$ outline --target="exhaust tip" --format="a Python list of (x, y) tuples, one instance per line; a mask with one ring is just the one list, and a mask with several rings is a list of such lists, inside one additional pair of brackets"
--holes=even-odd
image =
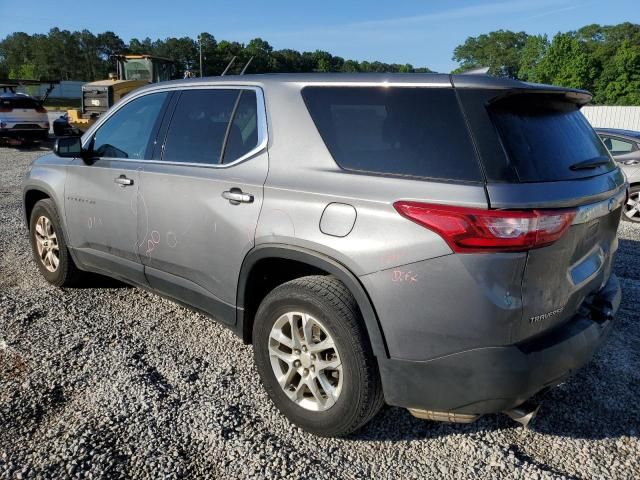
[(435, 411), (411, 408), (408, 408), (409, 412), (415, 417), (420, 419), (452, 423), (471, 423), (478, 419), (481, 415), (473, 414), (466, 414), (444, 411)]
[(515, 421), (521, 424), (522, 426), (527, 427), (537, 414), (541, 404), (532, 403), (534, 402), (527, 401), (520, 405), (511, 409), (503, 411), (504, 415), (505, 414)]

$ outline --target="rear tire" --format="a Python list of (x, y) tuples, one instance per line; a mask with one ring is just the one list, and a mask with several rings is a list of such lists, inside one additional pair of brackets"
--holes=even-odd
[(35, 261), (43, 277), (50, 283), (59, 287), (68, 287), (76, 284), (81, 277), (81, 273), (77, 268), (70, 255), (55, 205), (51, 199), (44, 199), (37, 202), (33, 208), (30, 218), (30, 240)]
[[(307, 431), (320, 436), (340, 436), (349, 434), (368, 422), (379, 410), (383, 403), (382, 389), (376, 362), (355, 300), (343, 283), (330, 276), (308, 276), (293, 280), (277, 287), (265, 297), (257, 311), (253, 329), (253, 338), (255, 361), (264, 386), (275, 405), (290, 421)], [(282, 385), (275, 376), (279, 372)], [(300, 329), (293, 329), (292, 325), (299, 325)], [(301, 342), (296, 346), (294, 338)]]
[(623, 220), (628, 221), (634, 223), (640, 223), (640, 185), (635, 185), (630, 188), (629, 193), (629, 199), (624, 206), (623, 216)]

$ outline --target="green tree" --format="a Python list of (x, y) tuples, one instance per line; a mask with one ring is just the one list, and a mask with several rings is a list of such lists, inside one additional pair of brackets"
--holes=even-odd
[(206, 76), (215, 75), (222, 71), (220, 68), (220, 63), (217, 57), (217, 47), (218, 43), (213, 35), (204, 31), (197, 37), (202, 51), (203, 63), (203, 69), (202, 76)]
[(13, 33), (0, 40), (0, 77), (40, 79), (82, 80), (89, 81), (106, 78), (109, 72), (115, 71), (114, 54), (130, 53), (135, 54), (149, 54), (169, 58), (177, 63), (177, 74), (182, 75), (187, 69), (199, 74), (200, 48), (202, 52), (203, 75), (220, 75), (233, 57), (238, 58), (229, 73), (238, 73), (252, 56), (253, 60), (247, 71), (260, 73), (281, 72), (430, 72), (426, 67), (415, 68), (410, 64), (391, 64), (378, 61), (357, 61), (340, 57), (325, 51), (301, 52), (290, 49), (275, 50), (265, 39), (254, 38), (246, 44), (224, 40), (218, 41), (211, 33), (203, 32), (195, 39), (187, 37), (158, 39), (146, 38), (132, 38), (127, 44), (111, 30), (96, 34), (88, 30), (72, 31), (53, 28), (46, 34), (29, 35), (21, 32)]
[(482, 67), (489, 67), (489, 74), (512, 78), (516, 78), (520, 67), (520, 54), (525, 45), (528, 35), (524, 32), (515, 32), (507, 30), (499, 30), (487, 34), (483, 34), (477, 37), (469, 37), (463, 44), (456, 47), (453, 54), (453, 59), (461, 64), (455, 73)]
[(275, 59), (272, 59), (272, 55), (273, 47), (267, 42), (259, 38), (255, 38), (248, 43), (244, 49), (245, 57), (249, 57), (245, 60), (249, 62), (249, 58), (253, 57), (252, 63), (248, 67), (247, 72), (258, 72), (258, 73), (271, 71), (272, 65), (275, 65)]
[(584, 42), (579, 40), (573, 32), (556, 34), (548, 48), (547, 52), (537, 65), (535, 75), (536, 81), (573, 88), (578, 88), (591, 90), (598, 74), (597, 64), (589, 52)]
[(537, 82), (541, 81), (538, 75), (538, 67), (540, 63), (545, 56), (549, 47), (549, 42), (546, 35), (534, 35), (528, 36), (521, 51), (519, 61), (517, 78), (526, 81)]
[(640, 48), (627, 40), (621, 46), (617, 51), (610, 64), (610, 69), (607, 73), (609, 80), (605, 85), (601, 85), (600, 100), (611, 105), (640, 105)]

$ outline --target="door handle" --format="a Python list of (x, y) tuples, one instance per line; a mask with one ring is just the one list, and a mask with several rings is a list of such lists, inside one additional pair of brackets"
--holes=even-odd
[(245, 193), (240, 189), (234, 187), (227, 191), (222, 192), (222, 197), (228, 200), (232, 204), (236, 205), (242, 203), (252, 203), (255, 197), (251, 194)]
[(121, 176), (114, 178), (114, 182), (122, 187), (133, 185), (134, 183), (133, 179), (128, 178), (124, 175), (119, 175)]

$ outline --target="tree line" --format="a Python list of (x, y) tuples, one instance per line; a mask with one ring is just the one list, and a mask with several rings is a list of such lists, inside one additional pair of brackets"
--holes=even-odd
[(237, 73), (248, 60), (253, 57), (246, 73), (297, 72), (429, 72), (428, 68), (402, 64), (348, 60), (325, 51), (301, 52), (291, 49), (276, 50), (267, 42), (259, 38), (254, 39), (245, 44), (233, 41), (219, 40), (209, 33), (203, 33), (195, 39), (189, 37), (158, 39), (132, 39), (127, 43), (113, 32), (107, 31), (96, 35), (87, 30), (73, 32), (54, 28), (46, 34), (31, 35), (21, 32), (12, 33), (0, 41), (0, 78), (47, 80), (52, 79), (93, 81), (107, 78), (108, 73), (116, 70), (110, 55), (118, 53), (149, 54), (171, 59), (176, 62), (176, 75), (181, 77), (187, 70), (199, 76), (199, 60), (201, 47), (203, 60), (203, 76), (219, 75), (235, 55), (237, 59), (229, 73)]
[[(203, 60), (203, 76), (219, 75), (233, 57), (237, 57), (235, 73), (252, 57), (254, 58), (246, 73), (296, 72), (431, 72), (429, 68), (403, 64), (349, 60), (325, 51), (301, 52), (291, 49), (276, 50), (265, 40), (257, 38), (245, 43), (216, 39), (212, 34), (204, 32), (195, 39), (188, 37), (157, 39), (132, 39), (127, 43), (112, 31), (95, 34), (87, 30), (73, 32), (54, 28), (45, 34), (12, 33), (0, 41), (0, 78), (81, 80), (89, 81), (107, 78), (109, 73), (116, 70), (110, 55), (118, 53), (143, 53), (169, 58), (176, 62), (178, 77), (188, 70), (199, 76), (199, 56), (201, 47)], [(640, 105), (640, 24), (623, 23), (610, 26), (588, 25), (575, 31), (559, 32), (550, 39), (545, 35), (531, 35), (524, 32), (500, 30), (469, 38), (454, 50), (452, 58), (461, 65), (454, 73), (481, 67), (489, 67), (490, 74), (528, 81), (585, 89), (594, 93), (594, 103), (614, 105)]]
[(529, 35), (524, 32), (500, 30), (469, 38), (454, 50), (453, 59), (461, 64), (457, 72), (480, 67), (489, 67), (490, 74), (539, 83), (544, 83), (588, 90), (594, 94), (594, 103), (612, 105), (640, 105), (640, 24), (623, 23), (610, 26), (588, 25), (575, 31), (558, 33), (550, 39), (545, 35)]

